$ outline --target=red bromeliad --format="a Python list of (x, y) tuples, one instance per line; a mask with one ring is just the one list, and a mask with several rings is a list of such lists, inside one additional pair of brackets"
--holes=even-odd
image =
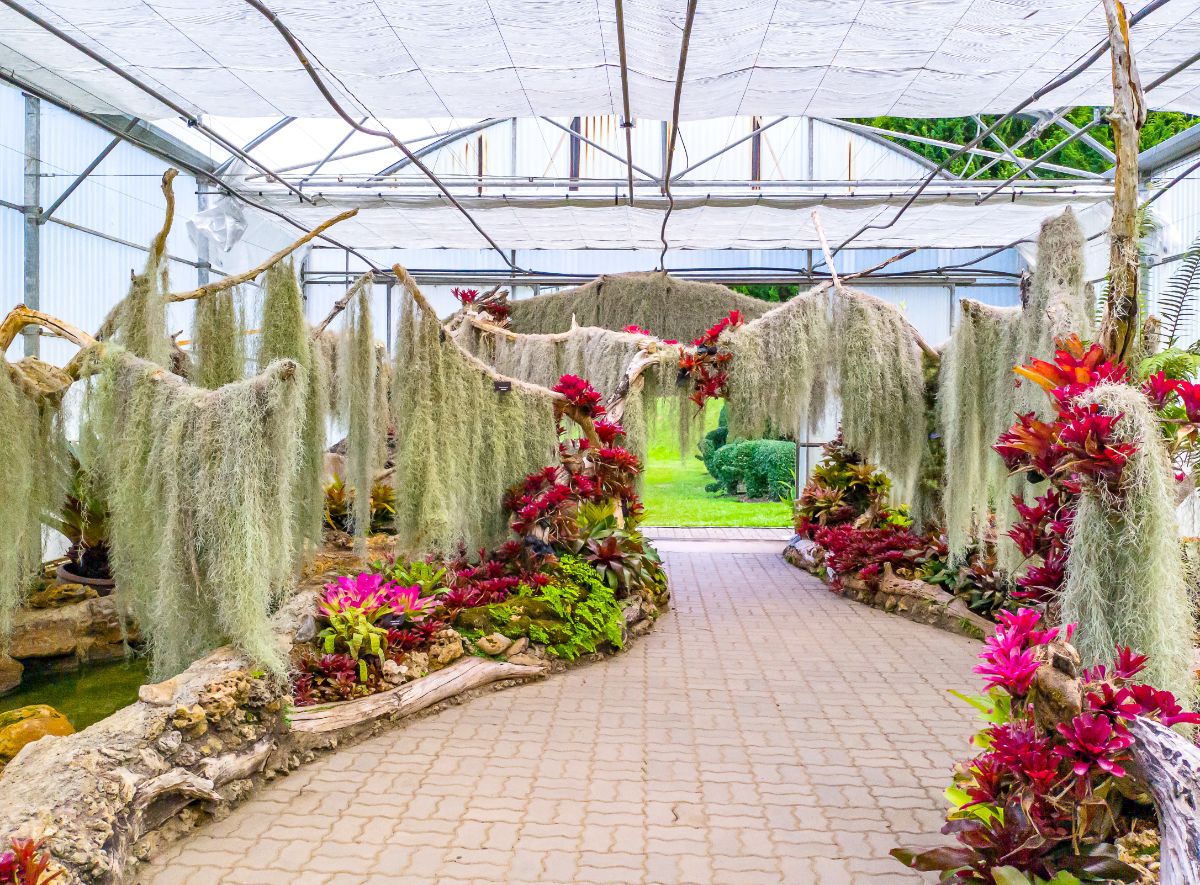
[(1042, 629), (1042, 614), (1029, 608), (1014, 612), (1001, 612), (995, 633), (986, 640), (977, 671), (985, 678), (988, 694), (967, 700), (980, 711), (988, 724), (973, 740), (981, 753), (956, 767), (955, 784), (946, 792), (953, 804), (942, 832), (955, 836), (960, 846), (921, 852), (897, 848), (892, 854), (907, 865), (924, 870), (942, 870), (944, 880), (994, 883), (993, 871), (1002, 866), (1014, 867), (1029, 879), (1050, 880), (1058, 870), (1087, 869), (1099, 879), (1128, 881), (1133, 869), (1118, 861), (1111, 840), (1133, 828), (1131, 809), (1112, 780), (1127, 776), (1133, 740), (1128, 729), (1135, 717), (1145, 717), (1167, 725), (1200, 722), (1200, 715), (1183, 711), (1172, 693), (1132, 681), (1147, 663), (1146, 657), (1119, 647), (1113, 665), (1084, 671), (1078, 690), (1082, 708), (1045, 721), (1039, 713), (1038, 671), (1045, 666), (1062, 676), (1055, 657), (1072, 652), (1061, 644), (1071, 638), (1073, 627)]
[(455, 287), (451, 289), (451, 293), (463, 306), (474, 304), (478, 299), (480, 294), (479, 290)]

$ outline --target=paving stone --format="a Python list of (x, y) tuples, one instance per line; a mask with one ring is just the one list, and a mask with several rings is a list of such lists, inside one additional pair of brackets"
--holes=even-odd
[(663, 541), (674, 606), (650, 634), (621, 656), (512, 690), (489, 694), (327, 756), (273, 783), (229, 816), (168, 851), (140, 877), (148, 885), (245, 881), (321, 885), (334, 882), (555, 883), (870, 883), (923, 881), (886, 856), (898, 844), (936, 844), (952, 756), (965, 754), (974, 728), (970, 710), (947, 700), (946, 689), (972, 690), (976, 643), (845, 600), (763, 548), (784, 530), (653, 529)]

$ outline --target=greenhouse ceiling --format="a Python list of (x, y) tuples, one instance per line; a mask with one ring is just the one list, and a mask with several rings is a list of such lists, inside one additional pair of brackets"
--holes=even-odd
[[(1063, 127), (1067, 108), (1110, 103), (1112, 92), (1105, 9), (1098, 0), (791, 0), (763, 4), (710, 0), (666, 4), (556, 0), (203, 0), (0, 0), (0, 78), (107, 125), (118, 138), (131, 117), (184, 127), (219, 165), (202, 171), (205, 183), (305, 228), (344, 208), (358, 208), (359, 216), (338, 229), (339, 242), (361, 248), (612, 249), (813, 249), (825, 235), (834, 247), (999, 247), (1032, 238), (1042, 220), (1070, 206), (1097, 236), (1106, 226), (1111, 183), (1083, 170), (1063, 184), (1011, 179), (1000, 198), (990, 182), (963, 182), (936, 171), (882, 187), (797, 181), (783, 183), (678, 181), (689, 171), (671, 167), (679, 122), (780, 116), (761, 128), (801, 116), (852, 127), (833, 118), (964, 116), (1022, 111)], [(486, 185), (482, 159), (477, 179), (443, 180), (419, 159), (442, 142), (409, 147), (413, 124), (446, 129), (445, 145), (507, 120), (542, 120), (561, 129), (582, 115), (604, 115), (630, 124), (606, 146), (586, 142), (622, 164), (603, 189), (585, 180), (539, 177)], [(1150, 108), (1200, 113), (1200, 0), (1148, 0), (1128, 10), (1133, 47)], [(390, 150), (389, 165), (355, 180), (316, 174), (352, 137)], [(295, 120), (339, 129), (325, 160), (300, 163), (312, 148), (277, 134)], [(298, 153), (266, 163), (255, 149), (272, 136)], [(984, 144), (959, 145), (979, 158), (1014, 156), (1003, 142)], [(238, 122), (274, 120), (257, 138), (234, 137)], [(645, 136), (661, 125), (664, 134), (657, 148)], [(819, 208), (824, 231), (811, 216)]]
[[(753, 114), (934, 117), (1006, 112), (1107, 40), (1103, 8), (1097, 0), (785, 0), (773, 3), (707, 0), (696, 5), (679, 115), (682, 120)], [(670, 120), (686, 3), (628, 2), (618, 29), (617, 4), (592, 0), (271, 0), (268, 7), (291, 30), (347, 109), (374, 117), (455, 117), (622, 114), (621, 31), (624, 35), (632, 117)], [(323, 117), (333, 113), (271, 22), (245, 0), (23, 0), (20, 6), (101, 54), (195, 115)], [(0, 7), (0, 65), (91, 112), (123, 112), (152, 120), (175, 115), (172, 109), (12, 8)], [(1133, 45), (1143, 80), (1151, 81), (1200, 47), (1200, 0), (1130, 3)], [(1035, 108), (1107, 104), (1111, 98), (1109, 59), (1104, 54), (1078, 76), (1038, 99)], [(1152, 107), (1200, 113), (1200, 71), (1185, 71), (1153, 95)]]

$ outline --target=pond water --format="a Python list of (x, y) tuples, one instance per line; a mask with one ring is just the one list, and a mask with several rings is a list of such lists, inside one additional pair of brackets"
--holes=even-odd
[(79, 731), (137, 700), (138, 688), (147, 681), (148, 660), (136, 657), (131, 659), (93, 665), (68, 673), (26, 673), (21, 686), (15, 693), (0, 698), (0, 712), (35, 704), (48, 704), (66, 716), (75, 729)]

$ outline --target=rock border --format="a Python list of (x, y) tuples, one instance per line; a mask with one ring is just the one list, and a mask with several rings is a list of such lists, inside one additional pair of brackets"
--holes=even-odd
[[(995, 628), (994, 623), (970, 610), (962, 600), (928, 582), (900, 578), (893, 573), (889, 564), (885, 564), (883, 572), (876, 578), (863, 579), (853, 576), (842, 577), (843, 595), (855, 601), (920, 623), (979, 640), (991, 634)], [(815, 543), (797, 534), (789, 541), (782, 554), (787, 562), (810, 573), (827, 583)]]
[[(360, 699), (291, 710), (289, 687), (275, 683), (231, 648), (223, 646), (169, 681), (142, 687), (138, 701), (74, 735), (43, 738), (25, 746), (0, 774), (0, 836), (44, 838), (64, 884), (117, 885), (131, 881), (141, 864), (207, 820), (220, 820), (264, 783), (295, 770), (323, 753), (487, 692), (511, 687), (607, 657), (593, 654), (569, 665), (558, 660), (521, 662), (470, 656), (398, 687)], [(623, 650), (651, 630), (663, 606), (650, 606), (637, 599), (622, 602), (625, 619)], [(314, 605), (315, 590), (301, 590), (275, 617), (276, 632), (287, 645)]]

